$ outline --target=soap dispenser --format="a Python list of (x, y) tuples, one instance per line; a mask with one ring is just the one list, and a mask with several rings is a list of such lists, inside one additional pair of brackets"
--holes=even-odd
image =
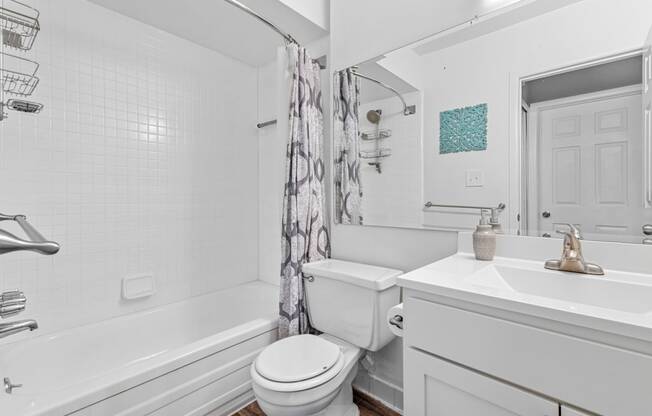
[(493, 260), (496, 249), (496, 234), (487, 216), (487, 212), (483, 210), (481, 213), (481, 219), (473, 235), (473, 247), (476, 259), (479, 260), (488, 261)]

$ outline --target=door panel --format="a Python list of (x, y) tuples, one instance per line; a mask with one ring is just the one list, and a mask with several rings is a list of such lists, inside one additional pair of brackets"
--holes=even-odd
[(405, 416), (467, 416), (471, 415), (494, 416), (557, 416), (559, 411), (558, 404), (480, 374), (411, 348), (405, 348)]

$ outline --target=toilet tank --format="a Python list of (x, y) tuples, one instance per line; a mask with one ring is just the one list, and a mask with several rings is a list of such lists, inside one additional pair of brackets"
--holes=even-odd
[(394, 337), (385, 322), (387, 311), (393, 306), (400, 303), (400, 289), (396, 284), (396, 278), (403, 273), (398, 270), (332, 259), (328, 259), (303, 265), (304, 283), (306, 295), (306, 300), (310, 321), (313, 327), (320, 331), (334, 336), (366, 350), (377, 351), (390, 342)]

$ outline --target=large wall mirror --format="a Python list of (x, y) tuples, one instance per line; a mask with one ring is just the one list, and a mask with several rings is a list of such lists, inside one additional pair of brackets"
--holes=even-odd
[[(335, 221), (344, 224), (457, 230), (474, 229), (484, 209), (505, 233), (551, 237), (571, 223), (579, 227), (586, 239), (635, 243), (649, 242), (652, 225), (652, 90), (652, 61), (647, 31), (631, 29), (607, 34), (611, 19), (628, 19), (609, 12), (591, 12), (591, 0), (584, 0), (562, 7), (540, 8), (512, 7), (440, 33), (429, 38), (334, 73), (333, 182)], [(581, 17), (585, 30), (578, 31), (576, 21)], [(626, 20), (611, 26), (627, 27)]]

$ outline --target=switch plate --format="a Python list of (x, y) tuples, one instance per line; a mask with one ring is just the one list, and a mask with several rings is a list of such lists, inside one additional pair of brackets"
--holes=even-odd
[(484, 187), (484, 176), (483, 171), (479, 170), (466, 170), (466, 187)]

